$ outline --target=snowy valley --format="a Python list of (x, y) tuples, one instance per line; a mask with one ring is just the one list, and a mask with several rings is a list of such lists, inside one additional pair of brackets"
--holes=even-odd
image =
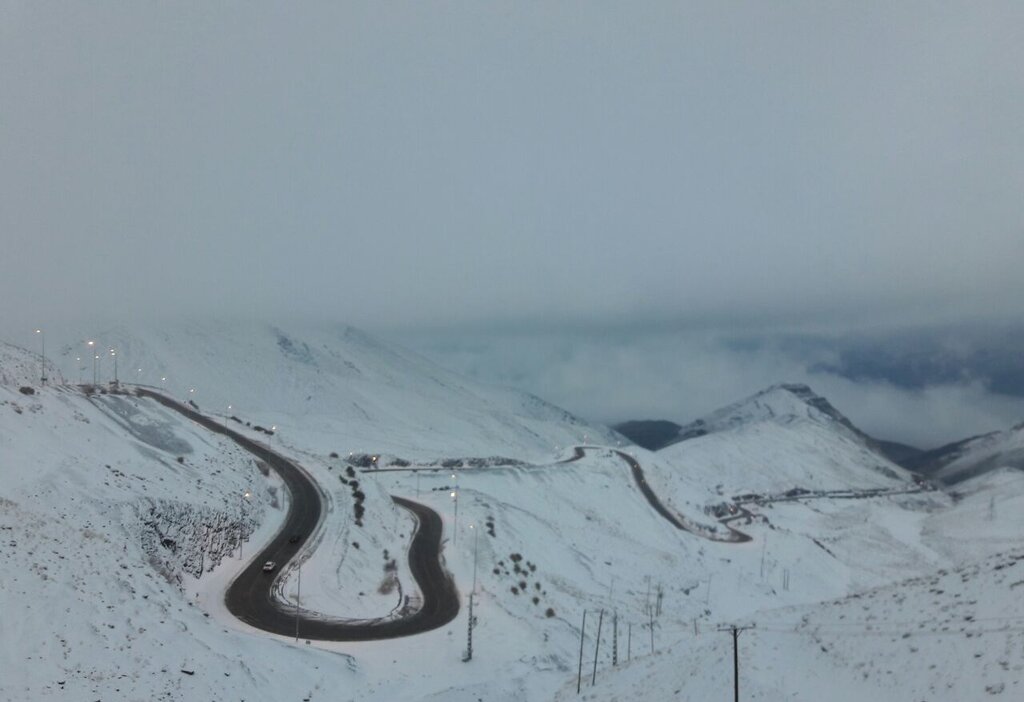
[[(41, 387), (40, 354), (4, 344), (0, 351), (0, 602), (4, 612), (0, 699), (368, 700), (725, 699), (733, 683), (731, 625), (740, 626), (742, 699), (931, 700), (1016, 699), (1022, 692), (1024, 545), (1024, 474), (996, 458), (953, 485), (941, 484), (956, 462), (926, 476), (895, 463), (824, 399), (805, 386), (777, 385), (690, 425), (682, 439), (651, 452), (528, 394), (476, 384), (348, 326), (230, 324), (70, 333), (57, 345)], [(454, 617), (427, 632), (378, 640), (330, 640), (302, 634), (304, 622), (370, 623), (405, 619), (428, 599), (408, 555), (423, 521), (393, 497), (414, 502), (441, 520), (439, 566), (450, 575), (458, 602)], [(264, 576), (279, 611), (297, 613), (298, 636), (268, 633), (231, 615), (224, 593), (276, 538), (296, 552)], [(167, 398), (298, 466), (318, 492), (323, 511), (310, 533), (285, 533), (295, 496), (273, 466), (238, 441), (136, 391), (139, 387)], [(975, 460), (1013, 454), (1015, 429)]]

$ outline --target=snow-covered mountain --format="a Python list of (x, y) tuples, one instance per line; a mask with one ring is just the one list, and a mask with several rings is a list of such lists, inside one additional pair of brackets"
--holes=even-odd
[[(574, 696), (581, 634), (585, 668), (597, 666), (599, 686), (585, 690), (588, 699), (709, 699), (722, 681), (715, 665), (730, 655), (719, 633), (702, 640), (722, 622), (825, 622), (838, 605), (852, 617), (864, 592), (876, 592), (863, 616), (894, 616), (889, 587), (908, 578), (938, 578), (948, 597), (922, 591), (900, 618), (939, 621), (956, 596), (977, 600), (970, 577), (955, 593), (951, 582), (976, 564), (980, 573), (1002, 572), (984, 561), (1020, 547), (1024, 474), (1002, 470), (962, 484), (955, 499), (941, 491), (920, 490), (808, 392), (779, 385), (704, 421), (707, 433), (655, 453), (628, 447), (644, 476), (639, 479), (619, 452), (620, 438), (521, 393), (476, 385), (346, 327), (278, 327), (240, 324), (115, 331), (93, 340), (117, 349), (120, 379), (158, 386), (284, 454), (307, 470), (324, 495), (324, 517), (299, 563), (285, 564), (275, 587), (282, 601), (333, 617), (368, 619), (391, 616), (416, 589), (405, 554), (417, 524), (390, 499), (399, 495), (432, 508), (444, 522), (443, 560), (462, 596), (462, 609), (453, 623), (414, 637), (377, 642), (327, 643), (269, 635), (232, 618), (224, 604), (225, 587), (279, 529), (290, 500), (276, 476), (231, 442), (149, 399), (56, 385), (21, 393), (38, 376), (36, 354), (5, 346), (0, 387), (0, 556), (8, 573), (0, 581), (0, 610), (14, 613), (0, 635), (0, 699), (203, 699), (516, 700)], [(877, 700), (944, 699), (920, 694), (925, 674), (880, 686), (857, 676), (905, 650), (849, 650), (828, 639), (829, 650), (812, 659), (814, 635), (800, 630), (801, 645), (774, 644), (753, 673), (755, 699), (778, 699), (809, 675), (791, 661), (814, 660), (817, 679), (848, 682), (847, 700), (864, 691)], [(725, 543), (709, 506), (744, 492), (775, 493), (797, 487), (845, 491), (745, 506), (732, 522), (750, 541)], [(57, 363), (72, 382), (93, 372), (73, 364), (87, 335), (77, 334), (58, 348)], [(1016, 672), (989, 668), (989, 650), (970, 672), (1010, 691)], [(469, 591), (474, 591), (474, 659), (465, 664)], [(648, 502), (640, 482), (684, 525), (681, 529)], [(364, 469), (359, 451), (375, 452), (390, 470)], [(701, 664), (679, 677), (683, 649)], [(970, 699), (974, 683), (954, 688)], [(97, 370), (108, 380), (111, 356)], [(1012, 591), (1017, 578), (993, 583)], [(254, 426), (278, 428), (272, 438)]]
[(924, 453), (917, 457), (908, 466), (946, 484), (953, 484), (1003, 468), (1024, 469), (1024, 424), (1019, 424), (1008, 430), (993, 432), (952, 443)]
[(314, 443), (332, 437), (322, 450), (402, 453), (412, 450), (432, 451), (439, 456), (475, 455), (484, 444), (489, 450), (529, 457), (548, 456), (559, 446), (582, 442), (584, 437), (612, 439), (609, 429), (587, 424), (536, 397), (518, 391), (475, 383), (445, 370), (411, 352), (386, 344), (347, 325), (314, 324), (274, 325), (252, 322), (205, 323), (120, 327), (98, 332), (67, 333), (58, 348), (58, 363), (72, 381), (91, 382), (94, 368), (90, 362), (76, 368), (75, 357), (84, 357), (90, 339), (102, 350), (98, 375), (105, 381), (113, 379), (114, 365), (108, 349), (117, 349), (119, 380), (163, 388), (177, 397), (192, 400), (210, 414), (239, 414), (279, 428), (283, 436)]
[(718, 486), (722, 494), (735, 494), (743, 492), (778, 492), (791, 489), (824, 490), (889, 487), (910, 481), (911, 474), (882, 455), (874, 443), (823, 398), (804, 385), (776, 385), (683, 427), (676, 441), (657, 452), (661, 459), (704, 484)]

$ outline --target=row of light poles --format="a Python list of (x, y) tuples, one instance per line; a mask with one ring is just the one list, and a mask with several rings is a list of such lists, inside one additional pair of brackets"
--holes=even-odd
[[(473, 631), (475, 627), (474, 603), (477, 584), (478, 560), (478, 547), (479, 531), (476, 524), (470, 523), (469, 528), (473, 535), (473, 570), (472, 587), (469, 594), (468, 602), (467, 647), (462, 662), (467, 662), (473, 659)], [(453, 519), (452, 540), (453, 548), (456, 544), (458, 532), (458, 513), (459, 495), (458, 478), (457, 473), (452, 473), (451, 478), (456, 482), (449, 494), (453, 502)], [(417, 480), (419, 477), (419, 471), (417, 471)]]
[[(93, 358), (93, 379), (92, 384), (95, 386), (99, 384), (100, 377), (101, 355), (98, 351), (98, 346), (96, 341), (92, 340), (87, 340), (86, 345)], [(110, 347), (109, 355), (113, 360), (113, 382), (115, 386), (119, 383), (118, 370), (118, 358), (116, 349)], [(83, 367), (81, 365), (82, 358), (80, 356), (75, 358), (78, 364), (79, 378), (79, 382), (81, 385)], [(141, 369), (138, 369), (138, 377), (141, 377)]]
[[(110, 348), (107, 354), (99, 354), (99, 344), (94, 340), (85, 341), (88, 356), (76, 356), (75, 359), (79, 386), (83, 383), (83, 375), (86, 368), (82, 362), (90, 355), (93, 361), (92, 386), (98, 385), (100, 381), (102, 359), (104, 355), (109, 355), (113, 361), (113, 382), (116, 386), (119, 382), (118, 356), (116, 348)], [(37, 328), (33, 331), (39, 337), (40, 345), (40, 382), (44, 387), (50, 379), (47, 375), (45, 349), (45, 329)], [(137, 384), (141, 383), (142, 368), (136, 368), (136, 380)], [(162, 387), (166, 387), (167, 376), (160, 377)]]

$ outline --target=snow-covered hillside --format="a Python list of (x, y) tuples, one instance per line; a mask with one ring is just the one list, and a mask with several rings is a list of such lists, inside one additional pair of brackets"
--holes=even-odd
[[(224, 339), (213, 328), (116, 334), (120, 377), (160, 385), (298, 463), (317, 483), (326, 503), (322, 521), (298, 561), (280, 565), (277, 590), (284, 603), (333, 618), (396, 617), (405, 596), (418, 597), (406, 555), (416, 524), (390, 497), (405, 497), (432, 508), (444, 521), (443, 564), (453, 574), (463, 605), (455, 621), (422, 635), (385, 641), (352, 643), (308, 642), (258, 632), (228, 614), (223, 592), (238, 572), (278, 530), (290, 501), (275, 475), (230, 441), (147, 398), (51, 386), (25, 396), (18, 384), (32, 379), (34, 354), (9, 347), (3, 367), (28, 369), (0, 389), (0, 554), (10, 571), (0, 582), (0, 609), (21, 614), (0, 642), (2, 699), (152, 699), (532, 700), (574, 696), (582, 619), (586, 610), (585, 664), (592, 666), (597, 620), (602, 621), (602, 647), (596, 655), (598, 686), (583, 692), (598, 699), (705, 699), (719, 696), (729, 650), (724, 634), (710, 633), (720, 622), (811, 623), (843, 603), (898, 582), (958, 572), (1022, 545), (1024, 474), (1003, 471), (961, 484), (956, 495), (921, 489), (835, 417), (792, 389), (776, 388), (719, 415), (720, 429), (654, 453), (628, 447), (663, 508), (694, 529), (680, 528), (651, 505), (612, 435), (520, 393), (477, 386), (347, 328), (291, 330), (240, 324)], [(789, 698), (785, 691), (818, 691), (785, 656), (814, 661), (824, 682), (832, 669), (850, 699), (879, 688), (860, 676), (863, 666), (883, 666), (881, 657), (827, 643), (837, 654), (779, 647), (751, 666), (757, 699)], [(723, 528), (708, 508), (741, 493), (775, 493), (797, 487), (835, 491), (775, 502), (747, 503), (731, 524), (751, 540), (730, 544), (707, 538)], [(865, 615), (941, 618), (946, 600), (921, 598), (914, 613), (890, 611), (880, 595)], [(971, 668), (968, 672), (1010, 691), (1011, 677)], [(473, 660), (466, 662), (469, 593), (474, 601)]]
[(1002, 468), (1024, 469), (1024, 424), (1020, 424), (1008, 430), (995, 432), (971, 438), (927, 452), (918, 459), (921, 465), (920, 469), (936, 479), (948, 484), (954, 484)]
[(225, 699), (226, 688), (251, 698), (262, 690), (284, 692), (277, 679), (302, 665), (338, 666), (331, 655), (291, 650), (260, 637), (231, 634), (195, 604), (196, 576), (236, 569), (240, 535), (257, 542), (274, 531), (286, 503), (273, 476), (264, 476), (245, 452), (154, 405), (112, 396), (87, 396), (51, 387), (27, 397), (5, 382), (0, 387), (0, 556), (5, 568), (0, 583), (0, 608), (5, 613), (0, 642), (0, 700), (75, 699)]
[(684, 427), (679, 441), (660, 450), (656, 455), (679, 472), (681, 478), (715, 488), (722, 496), (748, 492), (779, 492), (795, 488), (818, 490), (889, 487), (909, 481), (911, 477), (907, 471), (891, 462), (873, 448), (870, 442), (825, 400), (805, 386), (777, 385)]
[(41, 356), (0, 340), (0, 385), (14, 388), (39, 386), (44, 366), (48, 378), (48, 382), (57, 385), (61, 384), (65, 381), (58, 368), (48, 358), (45, 367), (41, 362)]
[[(767, 613), (739, 636), (740, 686), (744, 700), (835, 700), (839, 702), (930, 700), (949, 702), (964, 700), (1017, 700), (1024, 694), (1024, 628), (1024, 612), (1018, 590), (1024, 581), (1024, 550), (1019, 549), (977, 562), (904, 581), (817, 606), (785, 609)], [(658, 699), (728, 699), (733, 685), (732, 634), (711, 628), (694, 632), (692, 628), (666, 632), (674, 642), (653, 655), (644, 655), (616, 668), (603, 667), (593, 687), (587, 678), (583, 697), (577, 697), (574, 682), (563, 688), (558, 700), (583, 699), (589, 702), (650, 698), (654, 690)]]
[[(760, 561), (737, 549), (703, 548), (719, 557), (700, 564), (708, 583), (708, 601), (711, 614), (683, 625), (659, 620), (652, 653), (645, 629), (639, 649), (634, 637), (632, 660), (614, 666), (608, 651), (612, 640), (606, 632), (598, 650), (593, 630), (585, 639), (582, 697), (576, 695), (577, 679), (568, 679), (555, 699), (601, 701), (636, 699), (728, 699), (733, 686), (731, 624), (750, 628), (739, 635), (741, 698), (769, 702), (782, 699), (900, 702), (911, 700), (950, 701), (1018, 698), (1024, 688), (1024, 613), (1019, 592), (1024, 583), (1024, 475), (1004, 469), (959, 484), (953, 498), (939, 491), (863, 499), (825, 499), (779, 503), (759, 509), (752, 523), (742, 527), (753, 536)], [(762, 589), (756, 600), (736, 588), (736, 583), (759, 584)], [(598, 665), (595, 684), (590, 677), (596, 649)], [(829, 599), (825, 592), (847, 592)]]
[(96, 340), (101, 353), (99, 376), (104, 382), (114, 377), (110, 348), (117, 350), (119, 380), (162, 388), (176, 397), (194, 401), (205, 411), (217, 415), (236, 414), (266, 426), (277, 425), (281, 439), (326, 452), (396, 453), (422, 450), (440, 456), (474, 456), (484, 447), (493, 452), (538, 458), (550, 455), (557, 447), (580, 442), (586, 436), (611, 440), (612, 433), (603, 427), (590, 426), (538, 398), (517, 391), (485, 386), (463, 379), (410, 352), (380, 342), (354, 328), (343, 325), (304, 325), (284, 326), (250, 322), (214, 323), (125, 328), (64, 334), (57, 359), (69, 379), (90, 382), (94, 371), (91, 362), (76, 369), (75, 357), (83, 357), (87, 341)]

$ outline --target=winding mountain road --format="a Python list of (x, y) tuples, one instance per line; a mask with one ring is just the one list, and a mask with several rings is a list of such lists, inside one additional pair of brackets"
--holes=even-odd
[[(296, 612), (294, 607), (275, 599), (273, 585), (282, 567), (296, 557), (320, 523), (324, 499), (314, 480), (300, 467), (264, 445), (237, 432), (184, 404), (147, 388), (135, 387), (136, 394), (153, 400), (185, 416), (213, 432), (224, 435), (275, 470), (284, 482), (291, 496), (289, 510), (282, 528), (274, 538), (231, 583), (225, 598), (228, 609), (237, 618), (259, 629), (281, 635), (296, 636)], [(418, 525), (409, 549), (409, 568), (422, 594), (422, 606), (415, 611), (403, 613), (396, 617), (376, 620), (348, 620), (330, 617), (300, 609), (298, 617), (298, 635), (305, 639), (333, 641), (361, 641), (397, 638), (430, 631), (451, 622), (460, 611), (459, 595), (453, 579), (441, 563), (442, 519), (436, 512), (425, 505), (392, 495), (392, 500), (415, 517)], [(280, 565), (278, 571), (272, 574), (264, 573), (261, 566), (266, 561), (274, 561)], [(300, 537), (295, 543), (290, 542), (294, 534)]]
[[(612, 450), (629, 465), (634, 479), (639, 489), (647, 501), (656, 512), (678, 529), (688, 532), (700, 537), (714, 541), (730, 543), (743, 543), (751, 541), (752, 537), (728, 525), (724, 519), (719, 522), (728, 529), (728, 535), (724, 537), (703, 531), (684, 521), (663, 503), (647, 482), (643, 471), (638, 461), (632, 455), (620, 450)], [(568, 463), (578, 461), (585, 456), (586, 447), (575, 446), (573, 456), (559, 463)]]

